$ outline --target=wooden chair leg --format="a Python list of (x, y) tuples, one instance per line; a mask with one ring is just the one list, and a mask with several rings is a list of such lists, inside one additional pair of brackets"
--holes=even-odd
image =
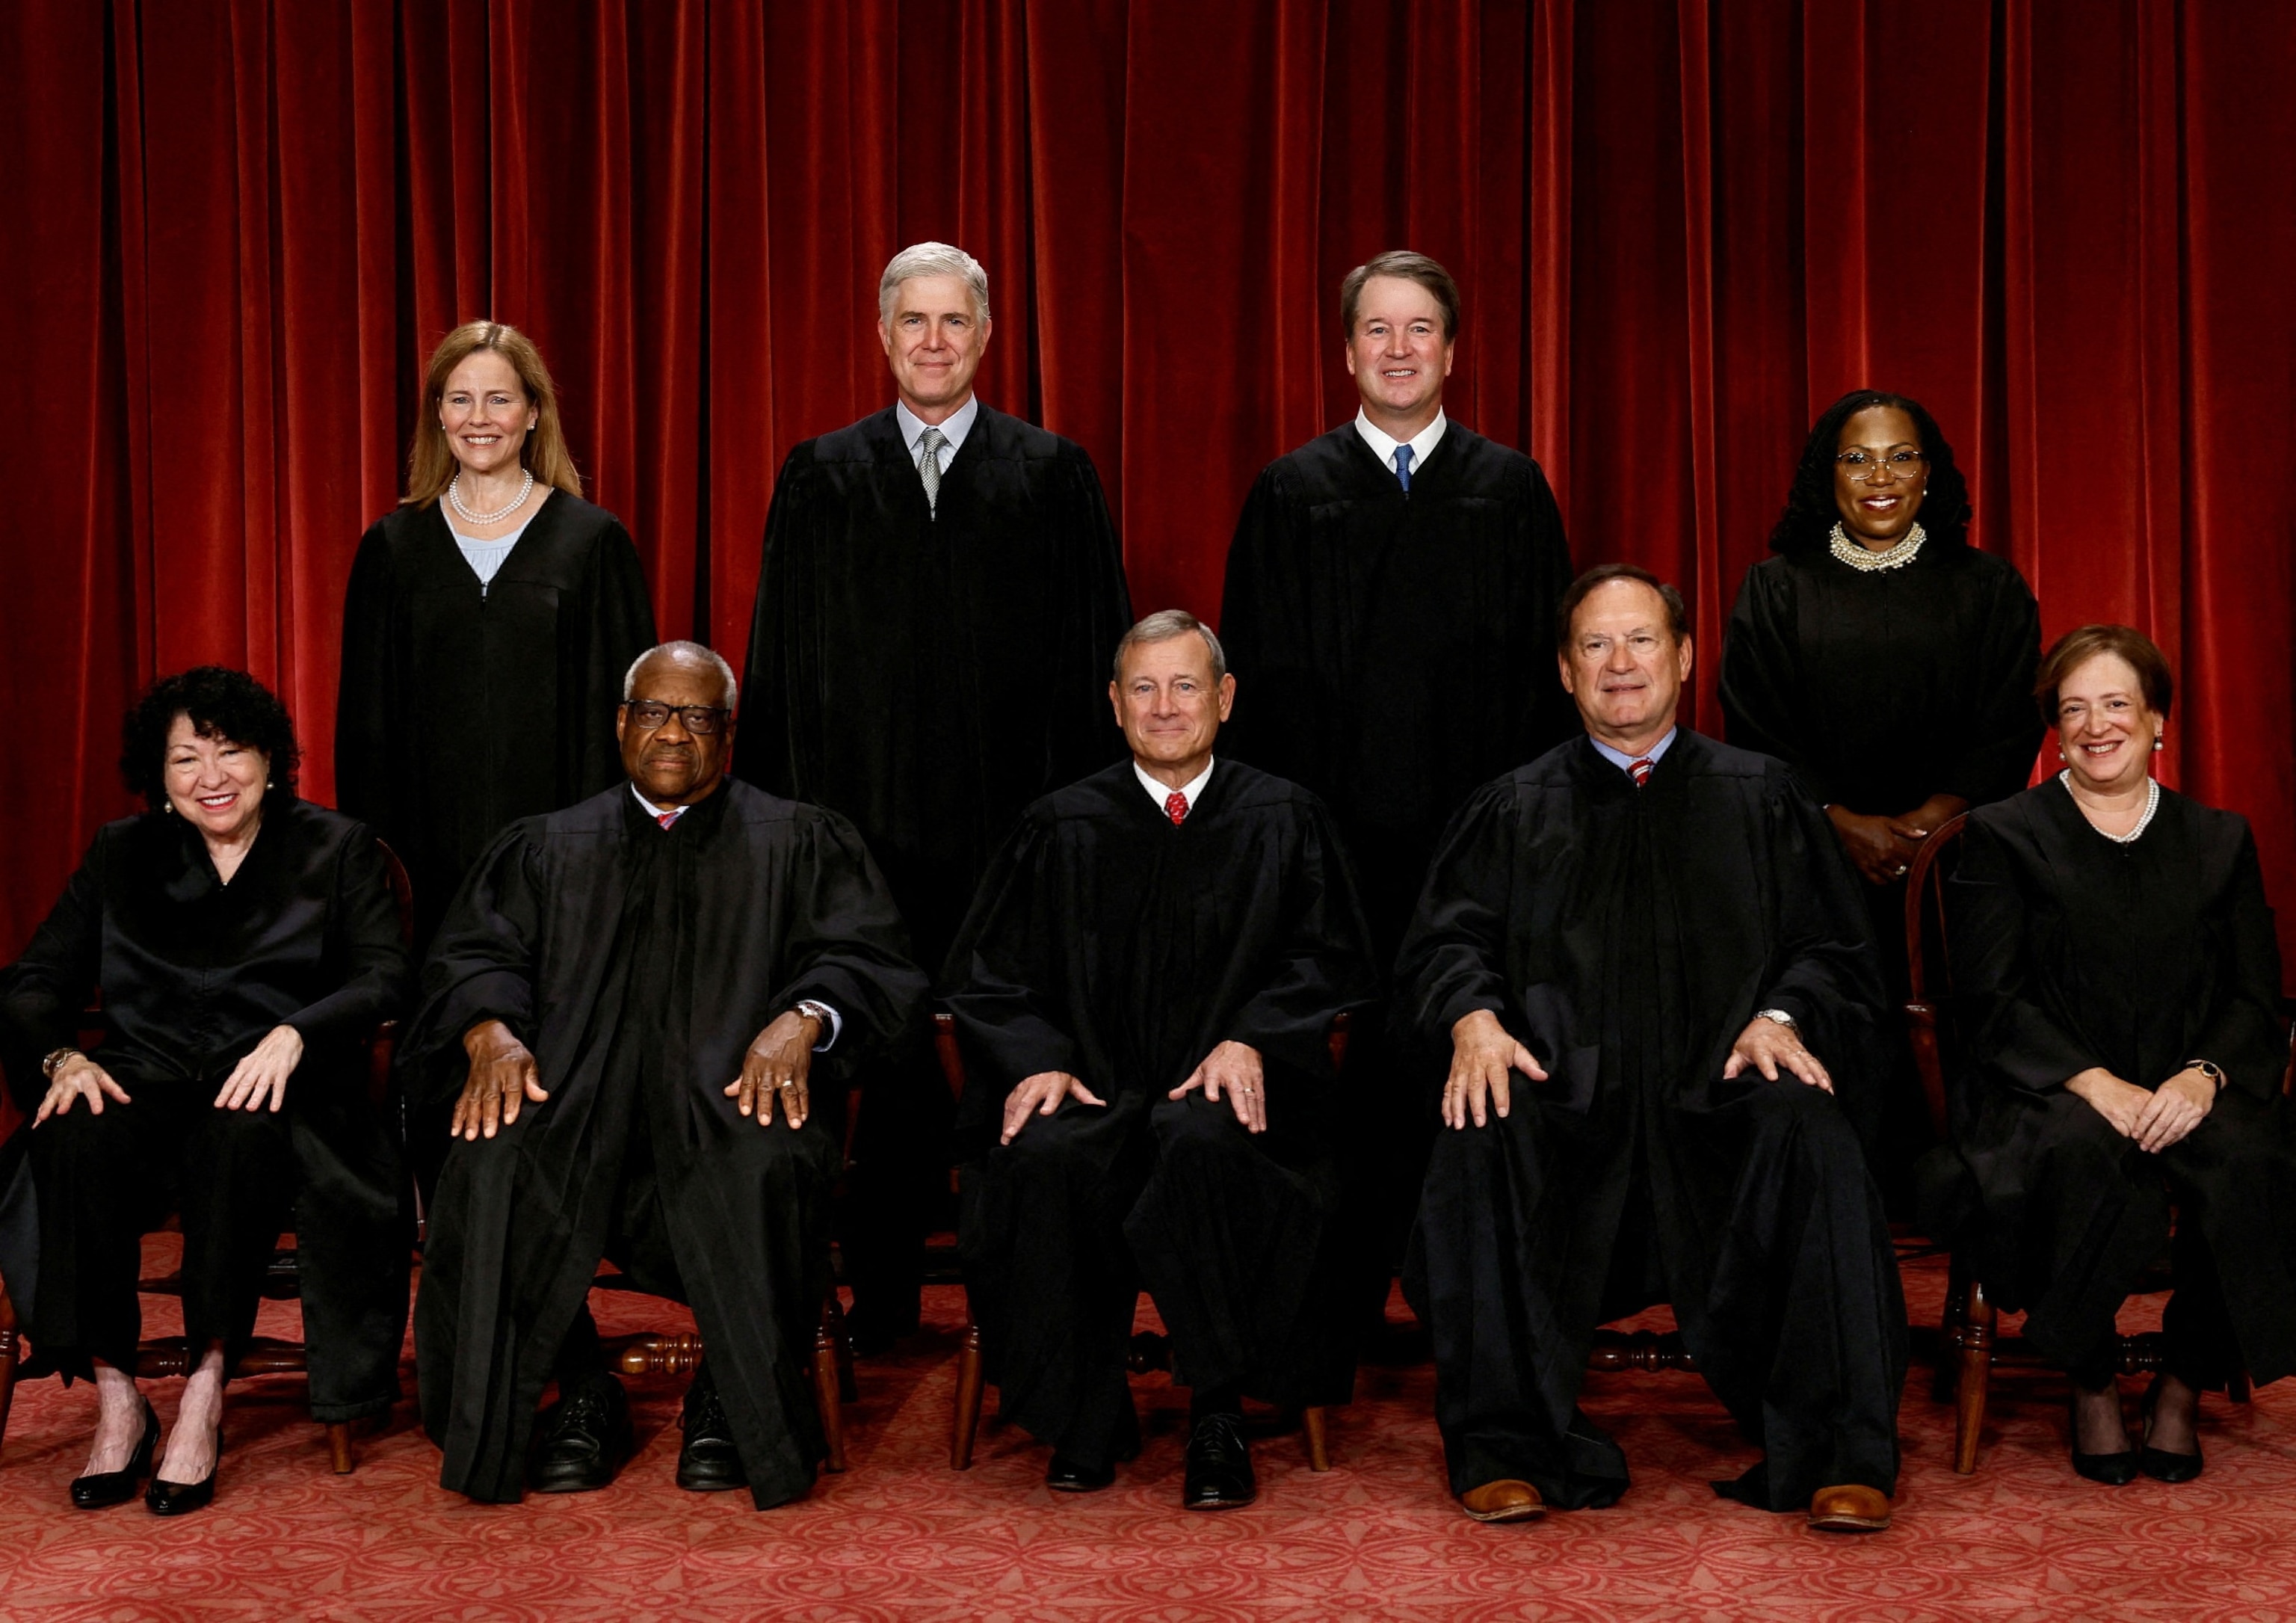
[(983, 1401), (984, 1369), (979, 1325), (969, 1321), (959, 1354), (956, 1388), (952, 1421), (949, 1462), (952, 1469), (962, 1471), (970, 1468)]
[(840, 1474), (847, 1469), (840, 1386), (837, 1347), (829, 1312), (825, 1308), (816, 1331), (814, 1361), (814, 1376), (819, 1409), (827, 1444), (826, 1470)]
[(346, 1422), (330, 1422), (325, 1427), (328, 1440), (333, 1473), (339, 1475), (351, 1475), (356, 1470), (356, 1460), (349, 1423)]
[(1329, 1456), (1325, 1409), (1320, 1406), (1310, 1406), (1303, 1409), (1302, 1419), (1311, 1470), (1317, 1472), (1328, 1471), (1331, 1468)]
[(1957, 1254), (1951, 1256), (1947, 1291), (1941, 1313), (1936, 1358), (1932, 1369), (1931, 1401), (1940, 1403), (1953, 1402), (1957, 1387), (1959, 1342), (1966, 1301), (1970, 1268), (1964, 1257)]
[(4, 1445), (15, 1380), (20, 1355), (20, 1339), (14, 1306), (4, 1287), (0, 1287), (0, 1445)]
[(829, 1330), (836, 1353), (838, 1386), (840, 1398), (845, 1403), (857, 1402), (858, 1396), (852, 1344), (842, 1308), (832, 1287), (825, 1309)]
[(1969, 1285), (1964, 1313), (1957, 1334), (1960, 1366), (1957, 1383), (1955, 1471), (1961, 1475), (1974, 1474), (1986, 1406), (1997, 1314), (1980, 1280), (1972, 1279)]

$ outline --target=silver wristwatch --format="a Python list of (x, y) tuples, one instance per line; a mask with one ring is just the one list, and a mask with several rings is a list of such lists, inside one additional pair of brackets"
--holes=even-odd
[(1771, 1021), (1798, 1034), (1798, 1024), (1789, 1012), (1780, 1009), (1769, 1008), (1756, 1010), (1756, 1017)]

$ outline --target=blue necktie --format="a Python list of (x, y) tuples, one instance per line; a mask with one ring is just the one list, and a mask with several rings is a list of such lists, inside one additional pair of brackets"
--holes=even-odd
[(1393, 454), (1396, 469), (1403, 491), (1407, 495), (1411, 485), (1411, 466), (1415, 452), (1408, 443), (1398, 445)]

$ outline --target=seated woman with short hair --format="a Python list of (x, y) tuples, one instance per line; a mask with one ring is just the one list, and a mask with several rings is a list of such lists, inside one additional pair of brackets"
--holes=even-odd
[[(38, 1214), (37, 1270), (24, 1310), (37, 1363), (96, 1385), (97, 1430), (86, 1472), (72, 1484), (72, 1504), (90, 1510), (126, 1501), (152, 1466), (160, 1421), (135, 1385), (141, 1235), (181, 1213), (183, 1314), (192, 1365), (166, 1452), (144, 1499), (162, 1515), (196, 1509), (213, 1496), (225, 1382), (250, 1340), (261, 1284), (282, 1229), (296, 1224), (315, 1415), (336, 1422), (386, 1411), (394, 1398), (408, 1298), (407, 1185), (395, 1134), (366, 1088), (365, 1040), (406, 1005), (412, 982), (382, 850), (366, 826), (297, 798), (298, 748), (286, 711), (248, 674), (205, 666), (159, 682), (126, 717), (122, 770), (150, 810), (104, 826), (20, 960), (0, 974), (0, 1042), (16, 1098), (26, 1110)], [(84, 1009), (100, 986), (103, 1042), (93, 1056), (78, 1049)]]
[[(2037, 695), (2066, 765), (2054, 779), (1971, 814), (1959, 867), (1943, 889), (1961, 1029), (1971, 1051), (1970, 1089), (1956, 1110), (1958, 1148), (1983, 1209), (1973, 1227), (1980, 1274), (2002, 1308), (2026, 1311), (2025, 1339), (2067, 1371), (2072, 1381), (2072, 1460), (2079, 1475), (2119, 1486), (2142, 1472), (2174, 1482), (2199, 1474), (2198, 1396), (2245, 1369), (2259, 1384), (2296, 1371), (2296, 1174), (2281, 1084), (2289, 1046), (2276, 1011), (2281, 962), (2248, 822), (2165, 789), (2150, 775), (2172, 701), (2169, 665), (2151, 640), (2126, 626), (2086, 626), (2061, 638), (2044, 659)], [(2118, 1388), (2117, 1309), (2162, 1252), (2170, 1253), (2177, 1289), (2164, 1317), (2168, 1362), (2144, 1398), (2142, 1446), (2130, 1446)]]

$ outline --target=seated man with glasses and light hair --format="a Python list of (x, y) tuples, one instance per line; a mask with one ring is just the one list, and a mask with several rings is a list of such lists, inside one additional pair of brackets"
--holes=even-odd
[[(448, 910), (425, 968), (422, 1005), (403, 1044), (409, 1089), (452, 1109), (452, 1141), (432, 1209), (416, 1316), (420, 1396), (425, 1426), (445, 1452), (441, 1485), (485, 1502), (606, 1487), (632, 1446), (627, 1401), (607, 1363), (586, 1299), (602, 1257), (612, 1260), (637, 1289), (691, 1304), (709, 1355), (685, 1397), (677, 1481), (696, 1491), (748, 1487), (760, 1509), (803, 1495), (826, 1448), (808, 1378), (812, 1326), (828, 1288), (827, 1198), (841, 1157), (835, 1108), (816, 1108), (815, 1089), (905, 1026), (926, 989), (882, 877), (850, 823), (726, 778), (737, 687), (726, 661), (700, 645), (675, 641), (648, 651), (629, 670), (616, 724), (627, 782), (564, 811), (513, 823), (482, 856)], [(527, 1454), (545, 1385), (558, 1387), (529, 1474)]]

